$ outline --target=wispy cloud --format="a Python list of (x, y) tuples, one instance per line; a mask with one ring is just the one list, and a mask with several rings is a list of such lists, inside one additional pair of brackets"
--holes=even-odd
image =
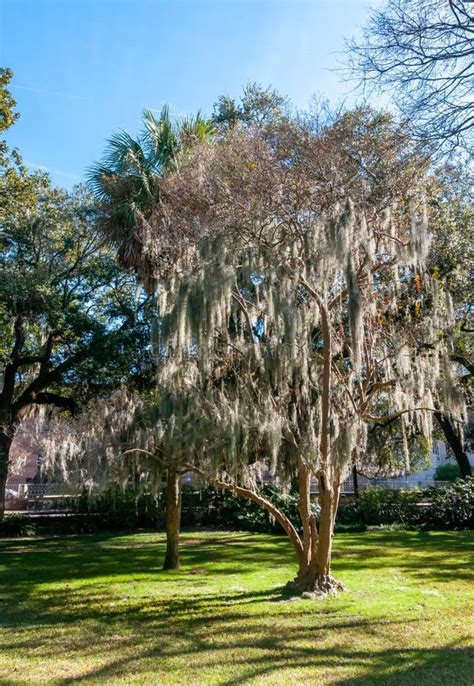
[(63, 97), (70, 99), (86, 101), (92, 102), (92, 98), (79, 95), (62, 91), (55, 91), (41, 88), (19, 85), (15, 84), (10, 86), (12, 87), (10, 88), (22, 90), (34, 93), (56, 96)]
[(171, 103), (163, 101), (158, 104), (158, 107), (144, 106), (143, 109), (146, 109), (154, 113), (160, 114), (164, 106), (168, 106), (169, 110), (171, 116), (176, 117), (184, 117), (188, 116), (188, 113), (180, 111), (176, 106)]
[(63, 177), (66, 179), (77, 182), (81, 181), (82, 177), (78, 174), (47, 166), (42, 164), (38, 164), (34, 162), (29, 160), (25, 160), (25, 164), (29, 167), (52, 174)]

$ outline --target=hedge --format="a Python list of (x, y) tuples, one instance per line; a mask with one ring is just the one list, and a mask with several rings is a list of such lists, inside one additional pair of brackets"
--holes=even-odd
[[(336, 523), (336, 531), (359, 530), (372, 526), (390, 526), (429, 529), (474, 529), (474, 477), (464, 480), (460, 479), (445, 487), (393, 491), (375, 487), (361, 491), (358, 498), (341, 503)], [(70, 514), (54, 517), (33, 517), (29, 515), (8, 515), (0, 519), (0, 536), (21, 536), (39, 533), (65, 534), (107, 531), (160, 530), (164, 529), (164, 498), (150, 493), (137, 493), (131, 488), (110, 487), (97, 496), (90, 496), (85, 493), (77, 499)], [(259, 506), (229, 492), (220, 492), (209, 488), (198, 492), (185, 485), (183, 489), (182, 526), (187, 527), (214, 527), (262, 532), (282, 533), (281, 527)], [(272, 485), (262, 490), (293, 522), (298, 522), (296, 492), (285, 493)], [(316, 501), (313, 506), (316, 518), (319, 510)]]

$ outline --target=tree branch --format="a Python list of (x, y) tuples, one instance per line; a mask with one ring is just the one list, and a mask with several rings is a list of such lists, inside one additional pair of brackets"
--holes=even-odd
[(290, 520), (277, 508), (268, 500), (258, 493), (250, 489), (238, 486), (237, 485), (207, 476), (203, 470), (191, 464), (187, 464), (183, 466), (189, 471), (194, 473), (215, 487), (220, 489), (229, 490), (257, 504), (261, 507), (269, 512), (279, 523), (285, 531), (291, 540), (299, 560), (301, 560), (303, 555), (303, 545), (300, 536)]
[(36, 395), (34, 399), (34, 404), (50, 404), (60, 408), (68, 409), (73, 417), (76, 413), (76, 404), (74, 399), (49, 392), (41, 392)]

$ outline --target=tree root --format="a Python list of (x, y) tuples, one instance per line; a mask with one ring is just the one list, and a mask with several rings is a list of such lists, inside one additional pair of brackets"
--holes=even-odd
[(288, 583), (286, 587), (287, 592), (297, 594), (303, 598), (310, 599), (321, 599), (328, 596), (333, 596), (338, 594), (338, 592), (347, 590), (343, 583), (328, 575), (320, 575), (313, 579), (308, 579), (307, 577), (297, 578), (293, 581)]

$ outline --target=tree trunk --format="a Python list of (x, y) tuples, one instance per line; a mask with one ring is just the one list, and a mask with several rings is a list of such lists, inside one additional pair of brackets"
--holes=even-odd
[(292, 542), (299, 564), (298, 573), (294, 581), (287, 583), (288, 591), (313, 597), (344, 590), (344, 585), (331, 576), (331, 562), (332, 538), (340, 491), (340, 479), (338, 473), (330, 487), (326, 475), (320, 472), (319, 477), (319, 500), (321, 507), (319, 526), (312, 511), (310, 498), (311, 470), (302, 459), (299, 464), (298, 475), (299, 501), (298, 505), (303, 531), (302, 538), (286, 515), (256, 491), (207, 476), (202, 470), (190, 464), (185, 465), (186, 469), (198, 475), (217, 488), (229, 490), (257, 504), (268, 512), (280, 523)]
[(167, 480), (166, 497), (166, 531), (167, 547), (165, 560), (163, 565), (163, 569), (179, 569), (180, 565), (179, 554), (179, 539), (181, 515), (181, 472), (169, 469)]
[(6, 433), (0, 432), (0, 516), (3, 516), (5, 508), (6, 483), (8, 476), (9, 456), (12, 439)]
[(338, 477), (330, 484), (324, 471), (318, 474), (320, 514), (317, 526), (311, 509), (310, 496), (310, 473), (308, 468), (300, 463), (299, 472), (299, 510), (303, 528), (303, 544), (304, 554), (300, 559), (298, 574), (294, 580), (288, 584), (288, 589), (309, 597), (321, 596), (344, 589), (343, 584), (332, 577), (331, 569), (332, 539), (340, 492), (340, 481)]
[(359, 498), (358, 474), (356, 465), (354, 464), (352, 468), (353, 486), (354, 492), (354, 496), (356, 500)]
[(439, 412), (434, 412), (435, 416), (443, 432), (449, 446), (453, 452), (463, 478), (466, 478), (472, 476), (472, 469), (467, 454), (464, 449), (460, 438), (449, 417)]
[(345, 587), (340, 583), (331, 577), (331, 567), (332, 538), (339, 499), (341, 481), (338, 467), (334, 470), (329, 478), (328, 467), (331, 463), (330, 454), (331, 379), (332, 375), (332, 338), (329, 312), (326, 303), (322, 301), (319, 295), (303, 278), (301, 283), (313, 296), (317, 302), (321, 317), (321, 325), (323, 341), (323, 363), (321, 405), (321, 431), (319, 453), (320, 461), (323, 466), (316, 474), (319, 486), (318, 493), (320, 508), (320, 517), (317, 526), (311, 511), (310, 498), (311, 475), (309, 467), (301, 457), (299, 464), (299, 510), (303, 528), (303, 554), (300, 559), (298, 575), (288, 588), (311, 597), (334, 593)]

